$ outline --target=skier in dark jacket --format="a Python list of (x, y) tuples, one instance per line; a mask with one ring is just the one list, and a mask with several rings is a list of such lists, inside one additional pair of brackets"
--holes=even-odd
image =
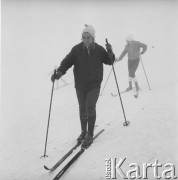
[(94, 129), (96, 118), (96, 104), (99, 96), (101, 83), (103, 79), (103, 64), (112, 65), (115, 59), (115, 55), (112, 51), (112, 48), (110, 44), (106, 44), (107, 51), (101, 46), (95, 43), (95, 31), (93, 27), (89, 25), (85, 25), (85, 27), (82, 32), (82, 42), (74, 46), (70, 52), (62, 61), (60, 65), (57, 70), (57, 74), (53, 74), (51, 78), (52, 82), (64, 75), (69, 68), (73, 66), (73, 70), (75, 83), (76, 92), (78, 100), (81, 126), (81, 133), (77, 140), (82, 143), (82, 147), (87, 148), (93, 141), (93, 137)]
[[(145, 53), (145, 52), (147, 49), (147, 45), (140, 42), (134, 40), (133, 35), (129, 34), (131, 35), (127, 36), (126, 41), (127, 43), (124, 49), (119, 58), (116, 58), (116, 61), (120, 61), (127, 53), (128, 55), (128, 63), (129, 81), (129, 87), (125, 90), (128, 91), (132, 89), (132, 81), (134, 82), (137, 92), (139, 89), (139, 87), (138, 82), (136, 78), (135, 73), (138, 67), (140, 60), (140, 55)], [(140, 51), (141, 49), (141, 53)]]

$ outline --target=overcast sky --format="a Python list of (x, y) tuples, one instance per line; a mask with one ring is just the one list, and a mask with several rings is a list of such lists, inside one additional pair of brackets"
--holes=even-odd
[[(96, 41), (103, 46), (105, 45), (105, 37), (111, 43), (115, 54), (119, 56), (125, 45), (125, 37), (130, 33), (134, 34), (135, 39), (147, 44), (149, 50), (146, 57), (155, 59), (162, 58), (165, 63), (172, 63), (173, 67), (177, 62), (177, 57), (176, 53), (177, 45), (177, 33), (178, 1), (174, 0), (160, 1), (147, 0), (141, 1), (142, 0), (115, 1), (111, 0), (105, 1), (74, 1), (70, 0), (66, 1), (48, 0), (2, 0), (2, 18), (1, 26), (2, 36), (1, 49), (2, 53), (1, 60), (2, 80), (3, 108), (6, 104), (9, 109), (9, 104), (16, 103), (18, 95), (22, 98), (23, 92), (32, 92), (37, 82), (40, 82), (42, 77), (44, 77), (44, 71), (47, 75), (55, 65), (59, 65), (60, 62), (69, 52), (73, 46), (81, 41), (81, 33), (86, 23), (92, 25), (96, 31)], [(154, 46), (154, 57), (151, 55), (152, 51)], [(27, 98), (26, 93), (23, 98)], [(157, 58), (155, 52), (157, 52)]]

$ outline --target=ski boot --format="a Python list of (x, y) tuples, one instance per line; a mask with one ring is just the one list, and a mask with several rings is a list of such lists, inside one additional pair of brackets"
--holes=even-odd
[(81, 147), (85, 149), (89, 147), (93, 142), (93, 134), (89, 133), (87, 133), (87, 134), (81, 146)]
[(85, 132), (87, 131), (82, 131), (82, 132), (78, 138), (77, 137), (77, 141), (80, 145), (84, 140), (85, 138), (87, 133)]

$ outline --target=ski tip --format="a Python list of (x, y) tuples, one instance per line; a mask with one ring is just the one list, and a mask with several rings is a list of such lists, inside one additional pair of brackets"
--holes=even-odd
[(51, 170), (49, 168), (44, 165), (44, 169), (49, 170)]

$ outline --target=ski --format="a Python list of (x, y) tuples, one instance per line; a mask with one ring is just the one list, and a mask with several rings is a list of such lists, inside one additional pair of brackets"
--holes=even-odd
[[(128, 90), (127, 89), (119, 93), (122, 94), (123, 93), (132, 91), (134, 89)], [(115, 97), (119, 94), (118, 93), (116, 94), (111, 93), (112, 96)]]
[(60, 165), (61, 165), (64, 160), (72, 154), (75, 149), (81, 145), (82, 144), (77, 142), (77, 144), (73, 147), (59, 160), (53, 167), (49, 168), (48, 167), (44, 165), (44, 167), (46, 170), (53, 171)]
[[(72, 164), (78, 159), (85, 150), (85, 148), (81, 148), (75, 156), (65, 165), (59, 173), (55, 176), (53, 180), (57, 180), (60, 179), (60, 178)], [(103, 129), (97, 133), (94, 137), (93, 140), (94, 140), (105, 130)]]
[[(115, 97), (119, 94), (118, 93), (116, 94), (111, 93), (112, 96)], [(129, 91), (126, 90), (121, 92), (119, 93), (121, 94)]]

